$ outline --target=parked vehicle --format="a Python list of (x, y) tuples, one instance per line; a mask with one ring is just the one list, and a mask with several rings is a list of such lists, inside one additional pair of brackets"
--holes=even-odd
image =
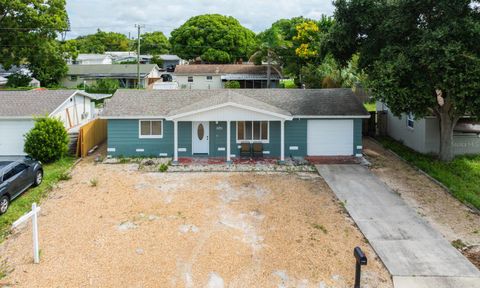
[(0, 215), (5, 213), (7, 210), (11, 201), (20, 195), (30, 187), (40, 185), (43, 179), (43, 170), (41, 162), (35, 160), (29, 157), (25, 157), (17, 160), (0, 160)]

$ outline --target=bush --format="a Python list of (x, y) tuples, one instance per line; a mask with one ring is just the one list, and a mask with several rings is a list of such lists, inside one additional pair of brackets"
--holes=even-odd
[(240, 87), (240, 83), (237, 81), (227, 81), (225, 84), (225, 88), (230, 89), (239, 89)]
[(25, 135), (25, 142), (24, 151), (31, 156), (43, 162), (48, 163), (56, 161), (66, 154), (68, 150), (69, 138), (66, 130), (63, 124), (59, 119), (47, 117), (36, 118), (34, 127)]
[(116, 79), (110, 79), (107, 78), (103, 79), (97, 79), (95, 83), (96, 84), (89, 85), (85, 85), (82, 83), (78, 85), (77, 86), (78, 89), (83, 89), (88, 93), (114, 94), (113, 93), (119, 88), (119, 81)]
[(32, 79), (30, 76), (19, 73), (14, 73), (9, 76), (8, 79), (6, 86), (10, 88), (24, 87), (28, 87)]

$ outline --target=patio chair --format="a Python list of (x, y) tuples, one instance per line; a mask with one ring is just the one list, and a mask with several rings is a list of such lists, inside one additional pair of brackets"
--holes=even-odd
[(251, 157), (252, 153), (251, 148), (251, 144), (247, 142), (245, 142), (240, 144), (240, 157)]
[(261, 143), (254, 143), (252, 149), (253, 157), (258, 158), (262, 158), (263, 156), (263, 144)]

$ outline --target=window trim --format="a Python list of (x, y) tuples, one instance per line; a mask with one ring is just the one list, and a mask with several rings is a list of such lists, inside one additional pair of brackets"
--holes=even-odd
[[(142, 120), (138, 120), (138, 135), (139, 139), (159, 139), (163, 138), (163, 133), (164, 129), (163, 124), (163, 119), (140, 119)], [(142, 122), (153, 122), (155, 121), (160, 122), (161, 135), (142, 135), (141, 132), (141, 126)], [(150, 131), (151, 129), (151, 124), (150, 126)], [(151, 130), (150, 133), (152, 132)]]
[[(187, 76), (187, 83), (193, 83), (194, 81), (194, 77), (192, 76)], [(191, 82), (190, 80), (191, 77)]]
[(406, 120), (406, 124), (407, 128), (408, 128), (412, 130), (414, 130), (415, 124), (415, 118), (413, 114), (413, 113), (409, 112), (411, 113), (407, 113)]
[[(255, 121), (257, 120), (252, 121), (248, 120), (249, 121), (235, 121), (236, 124), (235, 129), (236, 127), (235, 133), (236, 144), (245, 143), (261, 143), (266, 144), (270, 143), (270, 121)], [(245, 139), (243, 140), (238, 139), (238, 123), (241, 122), (251, 122), (252, 124), (252, 139), (250, 140)], [(262, 138), (262, 131), (261, 127), (262, 127), (261, 123), (263, 122), (267, 122), (267, 126), (268, 136), (266, 140), (258, 139), (260, 140), (254, 140), (253, 137), (254, 131), (253, 127), (253, 122), (260, 122), (260, 138)], [(244, 129), (244, 135), (246, 130), (247, 129)]]

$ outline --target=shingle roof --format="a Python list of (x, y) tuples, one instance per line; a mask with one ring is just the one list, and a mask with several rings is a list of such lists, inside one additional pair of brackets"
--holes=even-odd
[[(137, 64), (113, 64), (109, 65), (101, 64), (96, 64), (94, 65), (68, 65), (68, 71), (67, 75), (81, 75), (102, 77), (110, 76), (114, 76), (118, 77), (123, 76), (132, 77), (137, 75)], [(150, 73), (158, 65), (154, 64), (140, 64), (140, 71), (141, 77), (144, 77)]]
[(69, 97), (75, 93), (75, 90), (30, 90), (28, 91), (0, 91), (0, 117), (29, 117), (50, 114), (65, 101)]
[(172, 116), (176, 115), (190, 112), (228, 103), (234, 103), (247, 106), (256, 108), (275, 113), (280, 114), (287, 116), (291, 116), (291, 113), (275, 106), (270, 105), (266, 103), (243, 95), (233, 90), (219, 90), (218, 92), (202, 100), (183, 107), (179, 109), (170, 111), (168, 116)]
[[(175, 69), (175, 75), (202, 75), (206, 74), (213, 75), (239, 74), (256, 74), (267, 75), (267, 65), (241, 64), (195, 64), (191, 65), (177, 65)], [(272, 75), (278, 75), (274, 68), (271, 71)]]
[(368, 116), (368, 113), (362, 104), (350, 89), (241, 89), (229, 90), (225, 89), (211, 90), (154, 90), (150, 91), (140, 90), (131, 90), (119, 89), (107, 103), (102, 116), (107, 117), (164, 117), (196, 107), (204, 107), (210, 103), (214, 105), (220, 101), (226, 101), (229, 96), (225, 96), (226, 91), (232, 91), (236, 102), (253, 107), (261, 105), (260, 109), (270, 110), (274, 107), (280, 111), (287, 112), (295, 116)]

